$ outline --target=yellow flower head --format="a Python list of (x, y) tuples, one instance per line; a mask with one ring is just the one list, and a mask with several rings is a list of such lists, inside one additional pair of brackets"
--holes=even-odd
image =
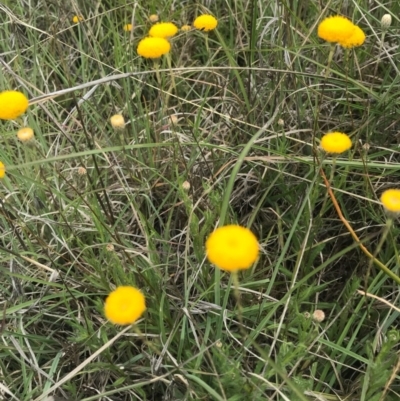
[(174, 24), (170, 22), (167, 22), (163, 23), (158, 23), (152, 26), (149, 32), (149, 37), (167, 38), (171, 37), (177, 34), (178, 30), (177, 26)]
[(348, 38), (344, 40), (339, 42), (340, 45), (345, 48), (351, 48), (355, 47), (360, 46), (364, 43), (366, 37), (364, 32), (361, 28), (356, 25), (352, 35)]
[(132, 31), (133, 27), (133, 25), (131, 24), (127, 24), (123, 26), (123, 30), (127, 32), (128, 32)]
[(227, 225), (216, 229), (209, 237), (206, 242), (206, 249), (208, 260), (219, 268), (230, 272), (250, 268), (257, 259), (259, 252), (259, 245), (256, 236), (247, 228), (237, 225)]
[(122, 325), (128, 325), (133, 323), (140, 318), (146, 309), (145, 298), (141, 291), (131, 286), (119, 286), (112, 292), (108, 296), (105, 302), (104, 311), (106, 317), (111, 323)]
[(0, 119), (9, 120), (14, 119), (18, 117), (23, 114), (27, 110), (29, 103), (27, 97), (22, 93), (18, 91), (5, 91), (0, 93)]
[(116, 114), (112, 116), (111, 115), (110, 122), (113, 128), (117, 130), (119, 129), (123, 129), (125, 126), (125, 120), (122, 114)]
[(141, 40), (138, 45), (137, 50), (138, 54), (143, 57), (148, 58), (158, 58), (166, 54), (170, 51), (171, 46), (169, 42), (164, 38), (148, 37)]
[(79, 15), (75, 15), (74, 17), (73, 15), (72, 22), (76, 24), (84, 20), (83, 16)]
[(17, 138), (22, 142), (27, 142), (31, 140), (34, 136), (34, 132), (32, 128), (28, 127), (24, 127), (20, 129), (19, 129), (17, 133)]
[(5, 166), (0, 160), (0, 179), (4, 178), (6, 170), (5, 167)]
[(387, 211), (395, 213), (399, 213), (400, 211), (400, 190), (398, 189), (391, 189), (384, 191), (382, 195), (381, 196), (381, 201), (384, 207)]
[(193, 28), (189, 25), (184, 25), (181, 27), (181, 31), (183, 32), (187, 32), (191, 30)]
[(321, 140), (320, 144), (323, 150), (329, 153), (341, 153), (346, 151), (350, 149), (352, 145), (351, 140), (348, 135), (340, 132), (332, 132), (324, 135)]
[(217, 19), (213, 16), (211, 15), (205, 14), (196, 18), (193, 23), (193, 26), (197, 29), (204, 31), (209, 31), (213, 30), (217, 27), (218, 23)]
[(339, 15), (326, 18), (319, 24), (318, 29), (318, 36), (323, 39), (329, 42), (342, 42), (346, 40), (352, 36), (355, 29), (355, 25), (348, 19)]

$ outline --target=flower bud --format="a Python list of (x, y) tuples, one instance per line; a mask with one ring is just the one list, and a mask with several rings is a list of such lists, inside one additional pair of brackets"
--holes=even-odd
[(110, 122), (113, 128), (117, 130), (122, 129), (125, 127), (125, 122), (124, 117), (120, 114), (115, 114), (110, 118)]
[(392, 22), (392, 18), (391, 14), (384, 14), (382, 18), (381, 19), (381, 26), (382, 30), (386, 30), (391, 26)]
[(28, 127), (24, 127), (17, 131), (17, 137), (22, 143), (27, 142), (31, 140), (34, 136), (34, 132), (32, 128)]
[(188, 181), (184, 181), (182, 184), (182, 189), (186, 192), (188, 192), (189, 191), (191, 186), (189, 182)]
[(159, 18), (157, 14), (153, 14), (149, 16), (149, 18), (150, 22), (154, 23), (159, 21)]

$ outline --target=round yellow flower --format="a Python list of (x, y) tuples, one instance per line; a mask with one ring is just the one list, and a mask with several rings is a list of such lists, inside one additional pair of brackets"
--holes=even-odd
[(219, 268), (230, 272), (250, 268), (257, 259), (259, 252), (259, 245), (256, 236), (247, 228), (237, 225), (227, 225), (216, 229), (209, 237), (206, 242), (206, 249), (208, 260)]
[(318, 29), (318, 36), (323, 39), (329, 42), (342, 42), (346, 40), (352, 36), (355, 29), (355, 25), (348, 19), (339, 15), (326, 18), (319, 24)]
[(123, 26), (123, 30), (127, 32), (128, 32), (132, 31), (133, 27), (133, 25), (131, 24), (127, 24)]
[(131, 324), (138, 320), (145, 311), (146, 309), (145, 298), (141, 291), (131, 286), (119, 286), (112, 292), (108, 296), (105, 302), (104, 308), (104, 312), (107, 319), (114, 324), (125, 325)]
[(217, 19), (213, 16), (211, 15), (205, 14), (196, 18), (193, 23), (193, 26), (197, 29), (204, 31), (209, 31), (213, 30), (217, 27), (218, 23)]
[(181, 31), (183, 32), (187, 32), (191, 30), (193, 28), (189, 25), (184, 25), (181, 27)]
[(359, 46), (361, 46), (364, 42), (366, 38), (364, 31), (359, 27), (355, 25), (355, 29), (352, 35), (348, 38), (344, 40), (339, 42), (340, 45), (345, 48), (351, 48)]
[(110, 122), (111, 124), (114, 129), (123, 129), (125, 126), (125, 120), (122, 114), (116, 114), (112, 116), (111, 115)]
[(171, 46), (169, 42), (164, 38), (148, 37), (141, 40), (138, 45), (137, 50), (138, 54), (143, 57), (148, 58), (158, 58), (166, 54), (170, 51)]
[(84, 20), (83, 16), (77, 15), (75, 15), (74, 17), (73, 15), (72, 22), (76, 24)]
[(158, 23), (152, 26), (149, 32), (149, 37), (167, 38), (171, 37), (177, 34), (178, 30), (177, 26), (174, 24), (170, 22), (167, 22), (163, 23)]
[(4, 178), (6, 170), (5, 167), (5, 166), (0, 160), (0, 179)]
[(381, 201), (384, 207), (387, 211), (395, 213), (399, 213), (400, 211), (400, 190), (398, 189), (391, 189), (384, 191), (382, 195), (381, 196)]
[(323, 150), (329, 153), (341, 153), (346, 151), (350, 149), (352, 145), (351, 140), (348, 135), (340, 132), (332, 132), (324, 135), (321, 140), (320, 144)]
[(0, 119), (8, 120), (17, 118), (21, 115), (28, 109), (29, 103), (27, 97), (22, 93), (18, 91), (4, 91), (0, 93)]
[(19, 129), (17, 133), (17, 138), (22, 142), (27, 142), (31, 140), (34, 136), (34, 132), (32, 128), (28, 127), (24, 127), (20, 129)]

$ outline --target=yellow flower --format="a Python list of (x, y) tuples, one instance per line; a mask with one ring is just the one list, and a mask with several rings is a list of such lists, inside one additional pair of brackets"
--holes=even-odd
[(210, 31), (216, 28), (218, 24), (217, 20), (214, 16), (205, 14), (196, 18), (193, 23), (193, 26), (197, 29), (204, 31)]
[(340, 132), (332, 132), (324, 135), (321, 140), (320, 144), (323, 150), (329, 153), (341, 153), (351, 148), (352, 144), (351, 140), (348, 135)]
[(133, 25), (131, 24), (127, 24), (123, 26), (123, 30), (127, 32), (128, 32), (132, 31), (133, 27)]
[(191, 30), (193, 28), (189, 25), (184, 25), (181, 27), (181, 31), (183, 32), (187, 32)]
[(73, 16), (72, 21), (72, 22), (76, 24), (84, 20), (83, 16), (79, 15), (80, 16), (77, 15)]
[(23, 114), (28, 109), (29, 103), (27, 97), (22, 93), (18, 91), (5, 91), (0, 93), (0, 119), (7, 120), (14, 119)]
[(346, 40), (352, 36), (355, 29), (355, 25), (348, 19), (339, 15), (326, 18), (319, 24), (318, 29), (318, 36), (323, 39), (329, 42), (342, 42)]
[(348, 38), (342, 41), (339, 41), (339, 43), (342, 47), (347, 48), (351, 48), (355, 47), (360, 46), (364, 43), (366, 37), (365, 34), (361, 28), (356, 25), (353, 34)]
[(106, 318), (111, 322), (115, 324), (126, 325), (134, 323), (135, 321), (139, 319), (146, 309), (145, 298), (141, 291), (131, 286), (119, 286), (112, 292), (108, 296), (105, 302), (104, 311)]
[(149, 37), (168, 38), (174, 36), (178, 31), (178, 29), (176, 25), (170, 22), (166, 22), (164, 23), (158, 23), (152, 26), (149, 32)]
[(137, 50), (138, 54), (143, 57), (148, 58), (158, 58), (166, 54), (170, 51), (171, 45), (165, 38), (148, 37), (141, 40), (138, 45)]
[(24, 127), (20, 129), (19, 129), (17, 133), (17, 138), (22, 142), (27, 142), (31, 140), (34, 136), (34, 132), (32, 128), (28, 127)]
[(158, 22), (159, 18), (157, 14), (153, 14), (149, 16), (150, 23), (151, 22), (153, 23)]
[(0, 160), (0, 179), (4, 178), (6, 170), (5, 167), (5, 166)]
[(256, 236), (247, 228), (237, 225), (228, 225), (216, 229), (209, 237), (206, 242), (206, 249), (208, 260), (219, 268), (230, 272), (242, 269), (249, 269), (258, 258), (259, 250), (259, 245)]
[(119, 114), (115, 114), (110, 118), (110, 122), (113, 128), (117, 130), (119, 129), (123, 129), (125, 126), (125, 121), (123, 115)]
[(400, 211), (400, 190), (396, 189), (390, 189), (385, 191), (384, 191), (382, 195), (381, 196), (381, 201), (385, 209), (390, 212), (399, 213)]

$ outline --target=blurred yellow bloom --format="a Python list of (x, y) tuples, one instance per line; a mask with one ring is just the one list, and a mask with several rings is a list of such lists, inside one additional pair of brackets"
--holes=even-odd
[(168, 38), (174, 36), (178, 31), (178, 29), (176, 25), (170, 22), (166, 22), (164, 23), (158, 23), (152, 26), (150, 30), (149, 31), (149, 37)]
[(112, 116), (111, 115), (110, 122), (111, 124), (114, 129), (123, 129), (125, 126), (125, 120), (122, 114), (116, 114)]
[(348, 19), (339, 15), (326, 18), (319, 24), (318, 29), (318, 36), (323, 39), (327, 41), (332, 43), (345, 41), (353, 35), (355, 29), (355, 25)]
[(396, 189), (391, 189), (384, 191), (382, 195), (381, 196), (381, 201), (384, 207), (387, 211), (395, 213), (399, 213), (400, 211), (400, 190)]
[(171, 45), (165, 38), (148, 37), (141, 40), (138, 45), (137, 50), (138, 54), (143, 57), (148, 58), (158, 58), (166, 54), (170, 51)]
[(218, 23), (217, 19), (213, 16), (211, 15), (205, 14), (196, 18), (193, 23), (193, 26), (197, 29), (204, 31), (210, 31), (216, 28), (218, 24)]
[(28, 127), (24, 127), (20, 129), (19, 129), (17, 133), (17, 138), (22, 142), (27, 142), (31, 140), (34, 136), (34, 132), (32, 128)]
[(258, 258), (259, 250), (259, 245), (256, 236), (247, 228), (237, 225), (227, 225), (216, 229), (208, 238), (206, 242), (206, 249), (208, 260), (219, 268), (230, 272), (250, 268)]
[(83, 16), (79, 15), (80, 16), (77, 15), (73, 16), (72, 21), (72, 22), (76, 24), (84, 20)]
[(347, 48), (351, 48), (355, 47), (360, 46), (364, 43), (366, 37), (364, 32), (360, 27), (356, 25), (352, 35), (348, 38), (342, 41), (338, 42), (342, 47)]
[(127, 24), (123, 26), (123, 30), (127, 32), (128, 32), (132, 31), (133, 27), (133, 25), (131, 24)]
[(131, 324), (138, 320), (145, 311), (146, 309), (145, 298), (141, 291), (131, 286), (119, 286), (112, 292), (108, 296), (105, 302), (104, 308), (104, 312), (107, 319), (114, 324), (125, 325)]
[(184, 25), (180, 28), (182, 32), (187, 32), (191, 30), (193, 28), (189, 25)]
[(4, 178), (6, 170), (5, 167), (5, 166), (0, 160), (0, 179)]
[(346, 151), (351, 148), (352, 144), (351, 140), (347, 134), (339, 132), (332, 132), (324, 135), (321, 140), (320, 144), (323, 150), (329, 153), (341, 153)]
[(29, 105), (27, 97), (22, 93), (18, 91), (5, 91), (0, 93), (0, 119), (8, 120), (16, 118), (23, 114), (27, 109)]

